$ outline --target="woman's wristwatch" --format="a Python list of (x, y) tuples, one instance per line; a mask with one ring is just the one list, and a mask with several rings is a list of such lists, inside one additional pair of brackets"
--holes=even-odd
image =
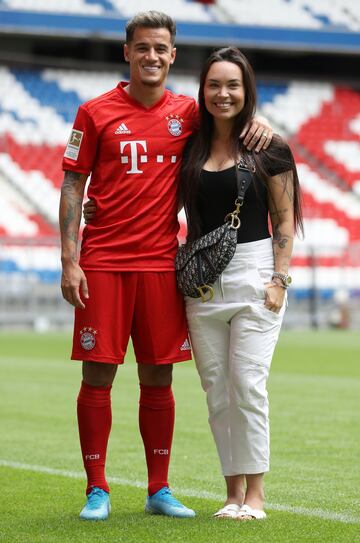
[(286, 289), (289, 287), (292, 282), (292, 279), (290, 275), (281, 273), (279, 272), (274, 272), (272, 276), (272, 279), (276, 278), (280, 279), (280, 280), (282, 284), (281, 286)]

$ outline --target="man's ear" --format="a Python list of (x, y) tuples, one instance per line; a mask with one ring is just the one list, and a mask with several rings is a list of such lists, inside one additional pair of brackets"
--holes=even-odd
[(129, 49), (127, 44), (125, 42), (123, 50), (124, 52), (124, 57), (126, 62), (129, 62)]
[(175, 47), (172, 50), (171, 54), (171, 58), (170, 62), (171, 66), (174, 62), (176, 57), (176, 53), (177, 51)]

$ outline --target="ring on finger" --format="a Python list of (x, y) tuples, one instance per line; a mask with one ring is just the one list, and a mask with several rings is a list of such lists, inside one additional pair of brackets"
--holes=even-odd
[(265, 131), (263, 132), (261, 137), (264, 137), (266, 139), (268, 137), (268, 133)]

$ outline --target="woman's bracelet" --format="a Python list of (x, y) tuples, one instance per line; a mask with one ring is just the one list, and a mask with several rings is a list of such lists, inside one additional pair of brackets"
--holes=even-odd
[(278, 285), (286, 289), (289, 287), (292, 281), (292, 279), (290, 275), (284, 273), (278, 272), (275, 271), (272, 276), (272, 280), (273, 282), (274, 278), (278, 279), (281, 281), (281, 285)]

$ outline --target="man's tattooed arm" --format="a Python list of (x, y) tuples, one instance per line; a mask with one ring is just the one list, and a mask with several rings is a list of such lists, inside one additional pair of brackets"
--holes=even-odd
[(76, 172), (66, 171), (61, 191), (59, 218), (62, 247), (62, 258), (77, 262), (77, 249), (78, 235), (81, 217), (82, 205), (85, 185), (87, 176)]
[(80, 224), (83, 198), (87, 176), (76, 172), (66, 171), (61, 191), (59, 218), (61, 237), (61, 251), (62, 269), (61, 288), (64, 299), (76, 308), (85, 308), (84, 300), (89, 297), (86, 277), (83, 271), (77, 263), (77, 245), (79, 228)]

